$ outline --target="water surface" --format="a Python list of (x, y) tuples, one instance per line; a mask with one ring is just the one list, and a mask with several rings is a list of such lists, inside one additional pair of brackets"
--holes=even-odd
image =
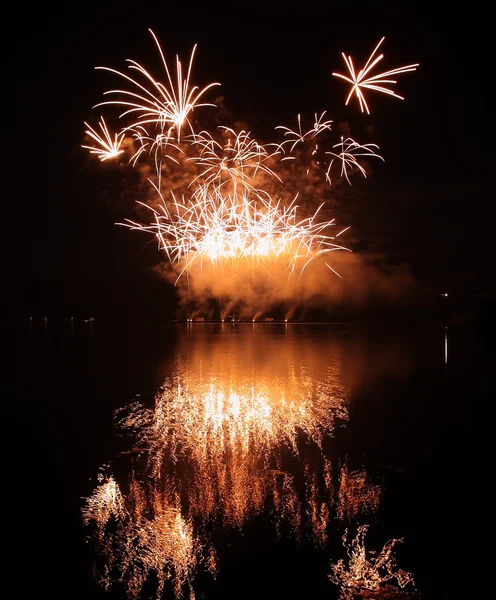
[[(18, 339), (18, 401), (10, 407), (9, 426), (16, 432), (14, 481), (19, 530), (13, 539), (30, 554), (20, 564), (33, 589), (50, 589), (52, 597), (123, 598), (132, 588), (144, 598), (153, 597), (162, 580), (164, 598), (174, 598), (174, 584), (188, 596), (190, 579), (197, 598), (339, 598), (339, 587), (328, 581), (331, 565), (347, 555), (341, 539), (346, 529), (352, 538), (360, 525), (368, 525), (366, 548), (379, 551), (389, 539), (404, 538), (395, 548), (398, 567), (411, 573), (423, 598), (454, 598), (474, 584), (471, 571), (477, 563), (472, 542), (480, 538), (481, 505), (477, 483), (485, 465), (484, 442), (475, 423), (493, 391), (493, 356), (471, 330), (429, 324), (413, 327), (336, 324), (177, 324), (160, 328), (120, 326), (108, 323), (38, 322), (20, 328)], [(104, 492), (117, 489), (123, 512), (109, 515)], [(156, 579), (153, 558), (171, 565), (171, 575)], [(112, 560), (112, 582), (106, 592), (99, 581)]]

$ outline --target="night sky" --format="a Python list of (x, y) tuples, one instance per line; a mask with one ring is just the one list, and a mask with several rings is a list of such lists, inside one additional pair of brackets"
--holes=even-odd
[[(119, 168), (101, 164), (80, 147), (84, 140), (84, 122), (101, 115), (93, 107), (118, 79), (94, 67), (105, 65), (124, 71), (127, 57), (135, 59), (159, 74), (159, 59), (148, 28), (156, 32), (170, 64), (178, 53), (186, 64), (192, 45), (198, 44), (192, 80), (200, 86), (217, 80), (228, 112), (248, 124), (257, 139), (270, 134), (275, 126), (300, 114), (309, 119), (324, 110), (334, 121), (347, 120), (356, 130), (371, 130), (386, 163), (375, 164), (349, 222), (360, 242), (354, 250), (373, 249), (394, 264), (407, 264), (420, 286), (436, 292), (482, 293), (493, 290), (491, 209), (494, 147), (490, 130), (490, 20), (483, 3), (470, 3), (461, 11), (430, 11), (430, 5), (375, 3), (365, 10), (354, 4), (324, 9), (303, 4), (296, 9), (286, 5), (205, 5), (200, 9), (187, 2), (172, 10), (169, 3), (135, 3), (132, 8), (122, 3), (107, 2), (99, 4), (78, 4), (59, 11), (45, 4), (28, 10), (21, 6), (8, 26), (15, 30), (15, 40), (8, 53), (13, 71), (12, 94), (14, 113), (3, 114), (14, 139), (9, 136), (4, 176), (9, 182), (7, 204), (14, 209), (14, 220), (5, 226), (10, 248), (4, 258), (16, 260), (15, 307), (24, 315), (101, 315), (106, 314), (171, 316), (176, 300), (174, 288), (152, 274), (151, 267), (160, 259), (153, 239), (114, 224), (133, 215), (133, 203), (122, 199), (123, 183)], [(399, 75), (395, 91), (406, 97), (404, 101), (370, 92), (371, 116), (361, 114), (355, 101), (344, 107), (347, 85), (330, 75), (332, 71), (345, 72), (341, 51), (356, 57), (357, 64), (367, 57), (383, 35), (384, 69), (419, 62), (417, 72)]]

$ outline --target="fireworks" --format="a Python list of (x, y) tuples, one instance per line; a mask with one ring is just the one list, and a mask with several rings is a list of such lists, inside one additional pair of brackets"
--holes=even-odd
[(127, 107), (125, 111), (121, 114), (121, 118), (129, 115), (138, 116), (137, 120), (126, 128), (128, 130), (145, 129), (149, 126), (158, 129), (160, 137), (166, 132), (166, 136), (174, 129), (179, 142), (182, 128), (186, 123), (190, 125), (189, 116), (194, 109), (203, 106), (216, 106), (208, 103), (199, 103), (200, 98), (211, 88), (221, 84), (214, 82), (201, 89), (196, 86), (190, 86), (190, 80), (196, 45), (193, 47), (186, 75), (184, 77), (181, 60), (176, 55), (176, 83), (172, 78), (163, 52), (159, 42), (153, 31), (149, 30), (155, 42), (161, 57), (163, 66), (167, 76), (167, 85), (158, 81), (141, 65), (132, 59), (128, 59), (130, 69), (135, 70), (142, 76), (143, 83), (117, 70), (107, 67), (96, 67), (99, 69), (106, 70), (118, 75), (132, 84), (137, 91), (117, 89), (111, 90), (104, 93), (116, 95), (114, 99), (100, 103), (96, 106), (109, 105), (117, 105)]
[(250, 136), (250, 132), (243, 131), (236, 133), (232, 128), (221, 126), (220, 127), (228, 141), (223, 145), (215, 140), (211, 133), (205, 131), (193, 136), (193, 144), (199, 146), (200, 150), (199, 156), (188, 159), (205, 169), (191, 182), (192, 186), (197, 180), (202, 182), (201, 191), (213, 185), (214, 189), (218, 190), (230, 181), (235, 192), (238, 185), (249, 191), (255, 191), (252, 182), (260, 170), (272, 176), (277, 177), (276, 173), (264, 164), (271, 156), (266, 148)]
[(280, 203), (261, 197), (250, 197), (246, 191), (225, 196), (218, 187), (214, 193), (203, 187), (201, 197), (190, 201), (187, 205), (179, 202), (174, 198), (173, 208), (169, 209), (163, 197), (160, 212), (152, 208), (155, 222), (145, 225), (129, 220), (124, 224), (131, 228), (154, 233), (159, 243), (159, 248), (165, 251), (170, 261), (183, 265), (178, 278), (186, 271), (190, 271), (193, 265), (208, 261), (222, 270), (228, 263), (238, 267), (240, 262), (260, 265), (266, 270), (282, 261), (290, 274), (301, 273), (313, 259), (333, 251), (347, 249), (333, 242), (335, 238), (323, 233), (334, 225), (334, 221), (318, 221), (317, 217), (320, 207), (312, 217), (298, 220), (296, 214), (297, 210), (296, 199), (287, 207), (282, 207)]
[(397, 94), (391, 89), (384, 85), (397, 83), (395, 79), (390, 79), (392, 76), (408, 72), (415, 71), (419, 63), (403, 66), (374, 75), (369, 75), (374, 68), (384, 57), (384, 55), (375, 56), (380, 46), (385, 38), (383, 37), (372, 52), (364, 66), (360, 71), (356, 72), (351, 56), (342, 55), (349, 72), (349, 77), (339, 73), (333, 72), (332, 75), (346, 81), (352, 85), (352, 87), (347, 97), (345, 104), (347, 105), (354, 94), (359, 102), (361, 111), (370, 114), (363, 90), (365, 89), (377, 91), (401, 99), (405, 99)]
[[(315, 119), (313, 127), (309, 130), (303, 133), (300, 114), (297, 115), (298, 126), (298, 130), (292, 130), (285, 126), (277, 126), (275, 130), (280, 129), (284, 132), (284, 137), (288, 137), (282, 143), (278, 145), (278, 150), (285, 152), (285, 145), (290, 145), (290, 152), (293, 152), (296, 147), (299, 143), (303, 143), (307, 139), (313, 140), (321, 133), (327, 130), (331, 132), (332, 124), (332, 120), (323, 121), (326, 110), (319, 116), (315, 115)], [(295, 159), (291, 155), (288, 159)]]
[[(285, 521), (298, 538), (305, 519), (317, 545), (326, 544), (331, 515), (341, 520), (377, 510), (381, 488), (370, 483), (364, 471), (333, 473), (330, 462), (322, 453), (325, 439), (332, 436), (335, 420), (347, 421), (347, 393), (338, 385), (336, 372), (326, 364), (325, 374), (320, 377), (284, 359), (284, 373), (278, 378), (276, 366), (265, 357), (266, 372), (258, 372), (248, 360), (239, 361), (247, 370), (236, 374), (231, 357), (224, 366), (218, 358), (214, 373), (209, 373), (210, 353), (190, 369), (188, 361), (177, 360), (174, 376), (166, 380), (151, 409), (137, 402), (116, 413), (118, 427), (135, 438), (130, 454), (134, 469), (126, 489), (121, 489), (112, 475), (102, 476), (83, 510), (84, 525), (93, 525), (105, 559), (103, 582), (107, 587), (113, 579), (123, 582), (130, 598), (137, 598), (151, 573), (156, 576), (158, 598), (169, 580), (177, 598), (191, 582), (200, 563), (213, 573), (217, 568), (217, 556), (209, 537), (210, 521), (238, 528), (272, 502), (277, 531)], [(120, 76), (130, 88), (105, 91), (110, 98), (96, 106), (118, 106), (124, 125), (112, 136), (102, 116), (99, 133), (85, 122), (87, 135), (97, 144), (83, 146), (103, 162), (127, 152), (131, 167), (141, 166), (150, 185), (148, 195), (136, 203), (147, 210), (148, 220), (126, 219), (120, 225), (154, 236), (177, 286), (185, 280), (194, 287), (203, 275), (209, 294), (217, 279), (233, 282), (251, 301), (252, 318), (263, 312), (265, 275), (284, 274), (286, 281), (303, 280), (299, 291), (311, 288), (307, 280), (323, 285), (320, 273), (312, 279), (309, 273), (321, 266), (341, 277), (329, 262), (333, 252), (350, 250), (336, 241), (349, 227), (338, 227), (328, 211), (336, 181), (350, 184), (354, 174), (367, 178), (367, 159), (383, 159), (376, 144), (357, 142), (347, 134), (330, 143), (334, 121), (316, 112), (311, 127), (305, 128), (299, 113), (296, 128), (280, 125), (274, 128), (282, 141), (261, 144), (245, 125), (198, 128), (192, 112), (216, 105), (202, 101), (205, 94), (220, 83), (211, 83), (202, 88), (190, 84), (196, 44), (185, 72), (177, 55), (174, 81), (157, 37), (150, 29), (166, 75), (165, 83), (155, 79), (139, 62), (127, 59), (135, 78), (109, 67), (97, 67)], [(349, 567), (338, 561), (329, 579), (344, 588), (373, 590), (396, 578), (401, 588), (413, 581), (409, 573), (393, 570), (392, 549), (398, 539), (387, 543), (377, 558), (367, 559), (363, 541), (367, 526), (362, 526), (348, 549)], [(352, 77), (332, 73), (353, 85), (346, 102), (355, 94), (363, 111), (369, 112), (362, 87), (400, 97), (383, 84), (396, 83), (386, 77), (416, 69), (416, 64), (368, 77), (383, 55), (375, 57), (382, 39), (361, 71), (355, 73), (351, 57), (343, 56)], [(304, 462), (302, 494), (284, 458), (289, 454), (298, 462), (302, 439), (321, 459), (315, 472)], [(224, 311), (227, 315), (233, 304), (226, 287), (220, 287)], [(282, 290), (280, 298), (306, 297)]]
[(124, 500), (118, 485), (112, 476), (104, 480), (100, 477), (101, 482), (88, 500), (82, 512), (83, 516), (83, 522), (87, 524), (92, 521), (96, 522), (100, 528), (103, 528), (108, 521), (113, 517), (120, 519), (124, 518), (125, 512)]
[(345, 139), (341, 135), (341, 141), (332, 148), (339, 148), (341, 152), (326, 152), (333, 157), (330, 162), (326, 173), (326, 177), (331, 184), (331, 178), (330, 174), (333, 161), (336, 159), (340, 162), (341, 167), (341, 171), (340, 175), (345, 177), (350, 184), (349, 174), (354, 170), (359, 170), (364, 177), (366, 177), (366, 170), (357, 160), (356, 156), (367, 156), (376, 157), (385, 160), (374, 151), (379, 147), (375, 144), (369, 144), (361, 145), (349, 137)]
[(98, 134), (92, 127), (85, 122), (85, 124), (88, 128), (85, 133), (96, 141), (99, 147), (88, 146), (84, 145), (82, 147), (89, 150), (93, 154), (97, 154), (102, 162), (115, 157), (124, 152), (120, 148), (124, 138), (124, 133), (116, 134), (113, 139), (102, 116), (99, 125), (103, 135)]
[[(277, 125), (274, 132), (283, 134), (283, 141), (262, 144), (246, 129), (221, 125), (212, 130), (195, 131), (191, 113), (201, 107), (216, 107), (214, 103), (202, 102), (204, 95), (219, 83), (215, 82), (200, 88), (191, 83), (192, 68), (197, 45), (193, 47), (186, 70), (176, 55), (176, 76), (174, 80), (157, 37), (150, 29), (165, 72), (165, 82), (158, 81), (138, 62), (128, 58), (129, 68), (138, 74), (135, 78), (109, 67), (96, 67), (117, 75), (130, 85), (125, 89), (112, 89), (104, 93), (113, 98), (95, 105), (124, 107), (119, 118), (126, 122), (113, 138), (103, 119), (100, 123), (101, 136), (87, 124), (87, 134), (97, 142), (97, 147), (83, 146), (104, 161), (124, 153), (123, 147), (130, 152), (129, 163), (134, 166), (152, 156), (155, 177), (147, 177), (159, 200), (137, 202), (149, 209), (150, 219), (148, 223), (130, 219), (120, 224), (154, 235), (170, 264), (176, 286), (187, 273), (188, 289), (192, 278), (207, 267), (212, 268), (214, 277), (242, 277), (242, 265), (250, 265), (250, 279), (287, 270), (288, 277), (301, 276), (310, 264), (321, 265), (341, 277), (329, 260), (329, 252), (349, 249), (335, 242), (350, 227), (343, 227), (333, 235), (335, 220), (326, 216), (327, 204), (321, 181), (331, 186), (339, 179), (351, 184), (351, 177), (356, 173), (367, 176), (367, 165), (363, 159), (383, 159), (374, 143), (362, 144), (347, 136), (328, 147), (329, 136), (333, 133), (333, 121), (327, 118), (326, 111), (316, 113), (309, 129), (304, 128), (301, 115), (297, 114), (297, 128)], [(366, 66), (353, 81), (353, 90), (366, 106), (360, 87), (371, 86), (375, 78), (363, 79), (382, 57), (374, 58), (377, 47)], [(189, 133), (181, 134), (186, 126)], [(352, 67), (351, 57), (347, 63)]]

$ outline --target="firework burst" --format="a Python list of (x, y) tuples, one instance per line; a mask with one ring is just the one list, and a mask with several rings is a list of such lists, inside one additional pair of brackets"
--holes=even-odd
[(165, 252), (171, 262), (183, 265), (178, 278), (195, 264), (207, 261), (222, 270), (228, 263), (234, 267), (243, 262), (260, 265), (266, 270), (282, 261), (291, 275), (302, 272), (313, 259), (336, 250), (349, 250), (333, 241), (342, 231), (333, 236), (326, 234), (330, 227), (335, 225), (334, 220), (318, 221), (318, 214), (322, 206), (310, 217), (298, 220), (296, 198), (286, 207), (281, 206), (281, 202), (259, 196), (250, 197), (246, 191), (232, 195), (225, 195), (217, 188), (213, 193), (204, 188), (201, 198), (197, 197), (183, 204), (174, 197), (171, 209), (157, 187), (156, 189), (162, 200), (161, 211), (145, 206), (154, 212), (154, 221), (148, 225), (129, 220), (121, 224), (133, 229), (153, 233), (158, 240), (159, 248)]
[(219, 143), (210, 132), (204, 131), (197, 135), (193, 136), (192, 144), (200, 148), (199, 155), (188, 159), (193, 161), (203, 170), (190, 184), (202, 180), (202, 188), (209, 187), (213, 184), (215, 189), (219, 189), (230, 181), (234, 190), (240, 186), (251, 192), (255, 189), (252, 182), (260, 170), (280, 180), (276, 173), (264, 164), (273, 154), (269, 154), (267, 148), (260, 144), (247, 132), (243, 130), (237, 134), (232, 128), (221, 126), (219, 128), (227, 139), (224, 144)]
[(83, 145), (82, 147), (89, 150), (91, 154), (96, 154), (102, 162), (115, 157), (124, 152), (125, 151), (120, 149), (124, 138), (124, 133), (115, 134), (113, 140), (103, 117), (101, 117), (99, 123), (102, 135), (101, 135), (91, 127), (88, 123), (84, 123), (88, 129), (84, 132), (90, 137), (97, 142), (99, 147), (89, 146)]
[(130, 69), (138, 72), (142, 79), (143, 83), (117, 70), (105, 66), (96, 68), (105, 70), (118, 75), (134, 86), (134, 91), (119, 89), (110, 90), (104, 93), (114, 95), (114, 99), (95, 105), (117, 105), (127, 107), (120, 116), (122, 118), (131, 115), (138, 118), (127, 126), (126, 130), (146, 129), (151, 126), (162, 135), (166, 133), (167, 138), (174, 129), (179, 142), (182, 127), (187, 124), (192, 127), (189, 118), (190, 113), (196, 108), (203, 106), (215, 106), (215, 104), (199, 102), (200, 98), (211, 88), (221, 84), (216, 82), (212, 83), (201, 89), (197, 86), (190, 86), (190, 79), (194, 57), (197, 46), (193, 46), (186, 74), (184, 76), (182, 64), (178, 56), (176, 56), (176, 82), (174, 82), (158, 39), (152, 30), (149, 30), (157, 46), (167, 78), (167, 85), (158, 81), (139, 63), (131, 59), (127, 60)]
[(408, 72), (415, 71), (419, 64), (417, 63), (396, 68), (374, 75), (369, 74), (384, 57), (384, 53), (376, 56), (377, 51), (385, 38), (383, 36), (369, 57), (363, 68), (357, 72), (354, 66), (352, 57), (341, 53), (349, 72), (349, 76), (334, 72), (331, 75), (342, 79), (351, 84), (351, 89), (347, 97), (345, 104), (347, 105), (354, 94), (359, 102), (361, 111), (370, 114), (370, 112), (363, 90), (372, 90), (392, 96), (399, 99), (405, 99), (396, 93), (389, 87), (385, 85), (392, 85), (398, 82), (394, 79), (390, 79), (390, 77)]
[(375, 157), (384, 160), (375, 150), (379, 147), (375, 144), (369, 144), (361, 145), (349, 137), (345, 139), (341, 135), (341, 142), (332, 147), (341, 150), (338, 152), (325, 152), (332, 157), (327, 170), (326, 177), (331, 185), (331, 174), (330, 173), (332, 165), (335, 159), (339, 161), (341, 168), (340, 176), (343, 177), (351, 184), (349, 177), (350, 173), (358, 170), (365, 178), (367, 175), (366, 170), (356, 157), (362, 156)]
[[(320, 134), (326, 130), (331, 131), (333, 121), (331, 120), (323, 121), (326, 110), (319, 116), (315, 113), (315, 119), (312, 128), (304, 132), (302, 126), (300, 113), (297, 116), (298, 127), (295, 131), (285, 126), (277, 126), (276, 130), (280, 129), (280, 130), (284, 131), (284, 136), (286, 139), (281, 143), (277, 145), (277, 150), (286, 155), (285, 147), (286, 145), (290, 146), (289, 152), (293, 152), (297, 145), (304, 142), (308, 139), (313, 140)], [(291, 159), (295, 157), (290, 156), (286, 159)]]
[[(186, 70), (177, 56), (175, 80), (156, 35), (150, 30), (165, 72), (165, 81), (156, 80), (138, 61), (127, 59), (134, 77), (109, 67), (97, 67), (120, 77), (129, 85), (104, 92), (111, 98), (95, 106), (121, 106), (120, 118), (126, 122), (119, 133), (112, 137), (102, 117), (100, 124), (101, 135), (87, 125), (86, 132), (99, 146), (83, 146), (104, 161), (130, 150), (130, 163), (134, 168), (142, 161), (142, 172), (152, 186), (149, 198), (137, 203), (149, 209), (143, 223), (128, 218), (122, 225), (154, 235), (168, 262), (165, 273), (176, 285), (185, 273), (189, 294), (191, 277), (207, 279), (205, 267), (210, 267), (214, 281), (234, 279), (249, 291), (267, 275), (287, 274), (289, 278), (302, 275), (312, 264), (312, 271), (319, 263), (341, 278), (330, 262), (330, 252), (350, 250), (336, 241), (350, 227), (343, 227), (334, 234), (335, 220), (327, 213), (337, 181), (350, 183), (354, 173), (367, 178), (368, 159), (383, 159), (376, 144), (358, 142), (348, 135), (333, 143), (333, 123), (325, 111), (315, 114), (311, 124), (304, 127), (302, 116), (298, 113), (296, 126), (278, 125), (275, 129), (280, 141), (260, 143), (244, 125), (218, 125), (213, 129), (202, 128), (195, 132), (197, 118), (193, 121), (192, 114), (197, 108), (216, 105), (203, 101), (204, 94), (220, 83), (211, 83), (202, 88), (191, 84), (192, 67), (197, 45), (193, 47)], [(351, 79), (335, 73), (353, 85), (347, 103), (355, 93), (363, 109), (368, 109), (361, 87), (397, 95), (383, 86), (391, 74), (414, 70), (414, 64), (374, 76), (369, 75), (384, 55), (376, 56), (381, 40), (362, 70), (356, 74), (350, 57), (344, 57), (352, 75)]]

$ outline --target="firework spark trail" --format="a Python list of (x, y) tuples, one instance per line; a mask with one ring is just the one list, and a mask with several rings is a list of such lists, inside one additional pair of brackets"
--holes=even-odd
[(93, 154), (97, 154), (102, 162), (115, 157), (124, 152), (125, 151), (120, 149), (124, 138), (124, 133), (115, 134), (114, 139), (112, 137), (105, 122), (103, 116), (100, 119), (99, 125), (103, 135), (98, 134), (88, 123), (84, 123), (88, 129), (84, 132), (96, 141), (99, 147), (88, 146), (84, 145), (82, 147), (89, 150)]
[(346, 81), (352, 85), (352, 87), (346, 99), (345, 105), (348, 105), (351, 98), (355, 93), (358, 100), (361, 111), (370, 114), (370, 111), (366, 101), (363, 89), (369, 89), (395, 97), (399, 99), (405, 99), (383, 84), (393, 84), (398, 83), (393, 79), (388, 78), (392, 76), (408, 72), (415, 71), (419, 64), (417, 63), (400, 67), (371, 76), (367, 76), (377, 64), (384, 58), (383, 53), (376, 57), (375, 55), (385, 38), (383, 36), (371, 54), (363, 68), (357, 74), (351, 56), (342, 55), (349, 72), (349, 77), (339, 73), (333, 72), (332, 75)]
[(280, 201), (276, 202), (259, 197), (249, 197), (246, 191), (232, 195), (224, 195), (218, 188), (214, 194), (204, 189), (202, 198), (183, 204), (174, 199), (173, 204), (174, 210), (173, 214), (162, 197), (161, 213), (153, 208), (155, 222), (144, 225), (128, 219), (123, 225), (135, 229), (153, 233), (159, 242), (159, 248), (165, 251), (170, 261), (184, 265), (177, 279), (196, 262), (209, 261), (222, 267), (229, 262), (234, 266), (238, 261), (248, 261), (263, 265), (266, 269), (280, 259), (284, 260), (291, 276), (295, 274), (299, 265), (299, 273), (303, 272), (307, 265), (317, 257), (336, 250), (349, 250), (333, 242), (334, 237), (324, 234), (333, 225), (335, 220), (321, 222), (317, 220), (321, 206), (312, 217), (297, 220), (296, 198), (286, 207), (282, 207)]
[[(171, 130), (175, 129), (177, 136), (177, 141), (180, 142), (182, 127), (187, 124), (193, 129), (188, 117), (195, 108), (216, 105), (209, 103), (199, 103), (200, 98), (211, 88), (221, 84), (217, 82), (212, 83), (201, 89), (196, 86), (190, 87), (190, 79), (193, 61), (197, 45), (193, 47), (191, 54), (186, 76), (183, 77), (182, 63), (176, 55), (176, 83), (173, 82), (165, 57), (159, 42), (153, 31), (149, 30), (158, 48), (167, 77), (168, 86), (154, 79), (150, 73), (141, 65), (132, 59), (126, 59), (130, 63), (129, 68), (137, 71), (151, 87), (151, 90), (135, 79), (117, 70), (107, 67), (97, 67), (97, 69), (105, 70), (118, 75), (138, 88), (139, 92), (120, 89), (116, 89), (105, 92), (105, 94), (116, 94), (117, 98), (95, 105), (117, 105), (128, 107), (120, 116), (124, 117), (131, 114), (138, 114), (138, 119), (126, 128), (133, 130), (137, 128), (152, 125), (159, 130), (161, 134), (169, 135)], [(128, 99), (121, 99), (121, 95)]]
[[(307, 271), (304, 279), (315, 278), (319, 269), (324, 273), (331, 272), (341, 279), (336, 264), (330, 265), (330, 252), (350, 249), (336, 243), (336, 238), (350, 228), (346, 226), (333, 236), (334, 220), (328, 217), (330, 186), (338, 187), (341, 180), (351, 185), (351, 177), (357, 173), (367, 178), (367, 158), (381, 158), (376, 144), (361, 144), (348, 136), (329, 148), (333, 121), (327, 118), (326, 111), (314, 115), (313, 123), (306, 129), (299, 113), (296, 128), (280, 125), (274, 129), (283, 136), (283, 141), (261, 144), (246, 127), (217, 126), (211, 131), (203, 128), (196, 134), (192, 114), (197, 108), (217, 105), (203, 101), (203, 96), (220, 83), (211, 83), (200, 89), (190, 83), (196, 44), (192, 50), (187, 70), (176, 55), (176, 82), (172, 76), (157, 36), (150, 30), (165, 71), (165, 83), (157, 80), (138, 62), (128, 59), (129, 68), (138, 74), (136, 78), (109, 67), (96, 67), (117, 75), (128, 84), (127, 89), (113, 89), (104, 93), (112, 98), (97, 105), (123, 107), (124, 126), (113, 140), (102, 118), (102, 136), (88, 127), (87, 132), (102, 149), (84, 146), (103, 161), (123, 152), (121, 146), (131, 151), (130, 164), (134, 167), (143, 161), (142, 173), (152, 185), (150, 200), (136, 203), (148, 208), (150, 219), (142, 223), (127, 218), (122, 225), (154, 235), (168, 262), (162, 272), (179, 288), (182, 298), (197, 296), (201, 287), (209, 294), (206, 268), (211, 268), (215, 283), (235, 279), (246, 295), (252, 296), (258, 280), (262, 289), (270, 290), (266, 277), (288, 276), (281, 289), (288, 298), (297, 291), (289, 282)], [(383, 56), (375, 57), (382, 39), (363, 68), (352, 82), (358, 98), (365, 102), (360, 86), (381, 90), (381, 75), (365, 79)], [(387, 73), (413, 70), (414, 64)], [(154, 181), (149, 177), (151, 161), (155, 171)], [(189, 133), (180, 134), (186, 126)], [(347, 63), (352, 68), (351, 57)]]
[[(332, 120), (322, 121), (326, 112), (325, 110), (320, 116), (315, 115), (315, 120), (312, 128), (304, 133), (301, 124), (301, 115), (297, 114), (298, 130), (293, 130), (288, 127), (279, 125), (274, 129), (278, 130), (279, 129), (284, 131), (284, 136), (289, 138), (276, 145), (277, 150), (285, 154), (285, 146), (286, 144), (290, 145), (290, 152), (293, 152), (297, 145), (304, 142), (308, 139), (313, 139), (318, 135), (327, 130), (328, 131), (332, 131)], [(285, 159), (293, 159), (295, 158), (290, 156)]]
[(87, 499), (87, 503), (82, 512), (83, 516), (83, 521), (86, 525), (91, 521), (95, 521), (100, 527), (104, 526), (112, 516), (121, 519), (125, 517), (126, 511), (124, 504), (124, 500), (118, 485), (112, 476), (105, 480), (100, 476), (100, 483), (93, 493), (91, 497)]
[(149, 154), (154, 154), (155, 166), (158, 176), (161, 171), (162, 158), (167, 158), (179, 165), (178, 161), (171, 155), (165, 152), (169, 147), (175, 149), (178, 153), (183, 153), (182, 149), (173, 141), (175, 140), (170, 130), (166, 133), (160, 133), (153, 137), (149, 135), (146, 129), (142, 126), (137, 126), (136, 128), (129, 130), (138, 146), (138, 148), (129, 161), (134, 167), (140, 156), (148, 149)]
[(341, 142), (333, 146), (333, 148), (340, 148), (340, 152), (325, 152), (333, 157), (330, 162), (326, 173), (326, 177), (330, 184), (332, 183), (330, 173), (333, 162), (336, 158), (341, 164), (341, 177), (345, 177), (348, 183), (351, 185), (349, 177), (350, 172), (358, 169), (365, 178), (367, 175), (366, 170), (357, 160), (356, 156), (364, 156), (375, 157), (383, 160), (385, 159), (374, 151), (379, 147), (375, 144), (367, 144), (361, 145), (349, 137), (345, 139), (341, 135)]
[(192, 185), (200, 179), (203, 183), (202, 188), (207, 187), (213, 183), (216, 189), (220, 189), (227, 182), (231, 182), (235, 191), (238, 184), (250, 192), (256, 190), (251, 182), (260, 170), (281, 181), (277, 174), (263, 163), (275, 154), (269, 154), (267, 148), (257, 142), (250, 133), (243, 130), (237, 133), (231, 128), (225, 126), (221, 126), (217, 129), (222, 130), (228, 141), (222, 144), (215, 140), (210, 132), (204, 131), (192, 136), (192, 145), (199, 145), (200, 151), (199, 156), (188, 159), (205, 169), (189, 184)]
[[(341, 152), (327, 151), (323, 154), (333, 157), (327, 164), (323, 159), (321, 164), (328, 169), (325, 174), (327, 182), (332, 186), (331, 169), (335, 160), (339, 161), (341, 168), (340, 177), (345, 179), (351, 185), (349, 176), (352, 171), (358, 170), (366, 178), (366, 169), (356, 158), (362, 156), (373, 157), (385, 160), (376, 151), (379, 147), (375, 144), (360, 144), (349, 137), (345, 139), (341, 135), (341, 141), (333, 146), (333, 148), (340, 148)], [(278, 152), (285, 154), (281, 161), (296, 160), (296, 156), (290, 155), (298, 145), (310, 140), (314, 140), (325, 131), (332, 131), (332, 120), (323, 121), (325, 110), (319, 117), (316, 113), (313, 127), (304, 132), (302, 128), (300, 115), (298, 115), (298, 127), (296, 131), (284, 126), (275, 127), (284, 131), (284, 136), (288, 138), (276, 146)], [(319, 144), (316, 140), (311, 151), (311, 156), (317, 156), (319, 149)], [(285, 149), (285, 145), (290, 145), (289, 154)], [(319, 160), (315, 161), (320, 164)]]

